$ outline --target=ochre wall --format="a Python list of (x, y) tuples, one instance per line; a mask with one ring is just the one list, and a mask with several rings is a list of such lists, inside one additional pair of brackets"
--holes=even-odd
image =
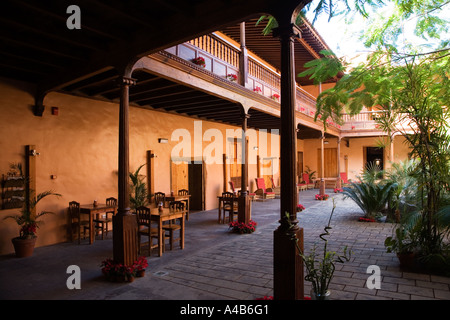
[[(102, 201), (110, 196), (117, 197), (118, 131), (119, 105), (117, 104), (57, 93), (49, 93), (43, 102), (46, 108), (42, 117), (35, 117), (32, 112), (34, 97), (29, 92), (33, 92), (35, 88), (9, 80), (0, 81), (0, 175), (8, 172), (10, 163), (18, 162), (25, 163), (25, 145), (35, 145), (39, 154), (36, 158), (36, 192), (50, 190), (60, 193), (62, 198), (48, 197), (39, 203), (37, 211), (48, 210), (56, 214), (43, 217), (44, 224), (39, 228), (37, 246), (42, 246), (67, 241), (68, 237), (67, 227), (68, 223), (67, 208), (69, 202), (75, 200), (81, 203), (92, 203), (94, 199)], [(174, 129), (185, 129), (191, 133), (192, 144), (191, 155), (194, 156), (194, 144), (202, 143), (201, 151), (212, 142), (199, 139), (194, 143), (194, 127), (196, 119), (183, 116), (130, 107), (130, 171), (134, 171), (142, 164), (146, 163), (146, 152), (151, 149), (155, 154), (155, 191), (170, 192), (170, 160), (172, 148), (180, 142), (170, 140)], [(206, 164), (205, 169), (205, 206), (207, 210), (217, 208), (217, 197), (223, 190), (223, 164)], [(13, 220), (2, 220), (5, 216), (15, 214), (18, 210), (0, 210), (0, 255), (14, 252), (10, 239), (18, 235), (20, 229)], [(254, 144), (250, 146), (249, 184), (250, 190), (254, 190), (254, 182), (256, 175), (256, 152), (263, 152), (269, 156), (279, 156), (279, 151), (270, 151), (271, 134), (268, 134), (268, 149), (252, 150)], [(218, 129), (222, 134), (225, 147), (226, 129), (239, 129), (237, 127), (214, 122), (201, 121), (202, 135), (209, 129)], [(59, 115), (51, 115), (52, 106), (59, 108)], [(158, 144), (158, 138), (165, 138), (169, 140), (168, 144)], [(210, 218), (217, 219), (215, 209)], [(140, 172), (146, 175), (145, 167)], [(274, 135), (275, 139), (279, 141), (279, 135)], [(53, 174), (57, 179), (50, 179)]]
[[(92, 203), (94, 199), (102, 201), (110, 196), (117, 197), (118, 132), (119, 104), (78, 97), (60, 93), (49, 93), (43, 102), (46, 108), (42, 117), (35, 117), (32, 112), (34, 88), (27, 85), (9, 80), (0, 81), (0, 175), (8, 172), (10, 163), (25, 161), (25, 145), (34, 145), (40, 154), (36, 158), (36, 192), (51, 190), (62, 194), (61, 198), (50, 197), (43, 200), (38, 206), (38, 212), (46, 209), (56, 214), (43, 217), (45, 224), (39, 229), (37, 247), (67, 241), (69, 235), (67, 228), (68, 223), (67, 208), (69, 202), (75, 200), (81, 203)], [(203, 141), (203, 136), (209, 129), (216, 129), (223, 141), (223, 153), (225, 150), (227, 129), (237, 130), (237, 127), (214, 122), (202, 121), (184, 116), (130, 107), (130, 171), (134, 171), (141, 165), (145, 163), (147, 150), (151, 150), (157, 155), (154, 159), (155, 177), (154, 182), (155, 191), (170, 192), (170, 161), (172, 149), (180, 143), (171, 139), (175, 129), (184, 129), (191, 134), (191, 156), (195, 157), (194, 147), (201, 144), (202, 153), (214, 141)], [(279, 136), (268, 133), (266, 143), (262, 143), (261, 136), (257, 131), (256, 138), (249, 143), (249, 191), (255, 191), (255, 178), (258, 177), (256, 156), (279, 158)], [(351, 140), (348, 148), (342, 140), (340, 159), (341, 171), (345, 171), (344, 155), (348, 155), (349, 178), (353, 178), (362, 171), (363, 146), (376, 146), (376, 138), (360, 138)], [(223, 163), (205, 164), (205, 210), (211, 210), (217, 207), (217, 195), (220, 195), (224, 188)], [(2, 220), (5, 216), (13, 214), (18, 210), (0, 210), (0, 255), (14, 252), (10, 239), (18, 235), (19, 229), (14, 220)], [(304, 166), (308, 165), (313, 170), (317, 171), (317, 150), (320, 146), (320, 140), (298, 140), (297, 150), (304, 153)], [(396, 137), (394, 147), (395, 161), (406, 160), (408, 150), (403, 137)], [(201, 123), (200, 137), (194, 137), (194, 127)], [(324, 147), (336, 147), (336, 139), (327, 139), (330, 143)], [(59, 107), (59, 115), (51, 115), (51, 107)], [(165, 138), (170, 141), (166, 144), (158, 144), (158, 138)], [(279, 186), (279, 171), (274, 176), (275, 183)], [(216, 219), (216, 211), (212, 210), (211, 219)], [(225, 182), (228, 191), (228, 177)], [(144, 168), (140, 173), (147, 174)], [(51, 180), (52, 175), (57, 177)]]
[[(340, 172), (345, 172), (346, 168), (345, 163), (345, 155), (348, 159), (348, 179), (355, 179), (362, 172), (364, 164), (364, 147), (376, 147), (380, 138), (376, 137), (367, 137), (365, 138), (350, 138), (348, 148), (345, 140), (341, 140), (340, 153)], [(320, 140), (307, 139), (309, 140), (302, 140), (302, 144), (298, 144), (299, 151), (303, 151), (304, 159), (304, 167), (309, 166), (311, 170), (316, 171), (317, 179), (319, 170), (318, 165), (317, 150), (321, 148)], [(394, 139), (394, 162), (404, 161), (408, 159), (409, 148), (405, 142), (405, 138), (401, 136), (396, 136)], [(324, 148), (337, 148), (337, 138), (324, 139), (329, 143), (324, 145)], [(386, 148), (384, 154), (384, 161), (386, 169), (390, 167), (389, 148)]]

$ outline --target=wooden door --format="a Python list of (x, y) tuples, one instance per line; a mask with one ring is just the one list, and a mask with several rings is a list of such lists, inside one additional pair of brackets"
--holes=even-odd
[(298, 152), (297, 157), (297, 170), (298, 182), (302, 181), (303, 165), (303, 152)]
[[(325, 148), (324, 151), (324, 173), (323, 177), (326, 178), (335, 178), (338, 176), (337, 167), (337, 148)], [(319, 177), (322, 177), (321, 166), (321, 150), (319, 147), (318, 152), (318, 169)]]
[(271, 178), (273, 178), (273, 159), (271, 158), (263, 158), (261, 162), (262, 177), (264, 178), (266, 188), (272, 188), (272, 182)]
[(188, 189), (191, 196), (190, 199), (190, 210), (204, 210), (204, 188), (203, 167), (203, 163), (192, 163), (188, 165), (189, 185)]
[(184, 161), (180, 163), (172, 161), (171, 162), (171, 191), (173, 191), (175, 195), (176, 194), (178, 193), (178, 190), (183, 189), (189, 189), (189, 181), (188, 168), (188, 164)]
[(230, 164), (230, 171), (229, 169), (230, 179), (234, 185), (234, 187), (238, 189), (241, 188), (241, 182), (242, 160), (242, 143), (235, 138), (231, 143), (231, 147), (233, 151), (231, 156), (229, 160)]

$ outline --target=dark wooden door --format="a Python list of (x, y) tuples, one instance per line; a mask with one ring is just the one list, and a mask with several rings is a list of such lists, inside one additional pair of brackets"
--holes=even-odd
[(191, 196), (190, 199), (190, 210), (204, 210), (204, 190), (203, 167), (203, 163), (191, 163), (188, 165), (189, 187), (189, 192)]

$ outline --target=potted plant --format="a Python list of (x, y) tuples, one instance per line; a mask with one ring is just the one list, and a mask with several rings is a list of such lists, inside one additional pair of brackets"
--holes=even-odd
[(34, 214), (34, 210), (38, 202), (49, 195), (61, 196), (60, 194), (49, 191), (39, 193), (35, 199), (35, 197), (30, 197), (25, 202), (20, 212), (20, 214), (7, 216), (3, 219), (14, 219), (20, 227), (20, 232), (19, 236), (12, 239), (16, 254), (17, 257), (27, 257), (32, 255), (33, 253), (37, 237), (36, 234), (37, 229), (42, 222), (38, 220), (44, 215), (52, 213), (48, 211), (43, 211), (37, 214)]
[(195, 64), (204, 68), (206, 67), (206, 63), (204, 58), (200, 56), (191, 60)]
[(400, 268), (407, 270), (413, 269), (415, 265), (416, 249), (417, 251), (418, 244), (412, 231), (407, 229), (404, 225), (400, 225), (399, 227), (394, 230), (395, 234), (392, 236), (386, 238), (384, 243), (388, 253), (395, 252), (399, 260), (400, 264)]
[[(331, 230), (331, 220), (335, 209), (335, 205), (333, 200), (333, 208), (327, 225), (324, 229), (324, 233), (320, 234), (319, 237), (324, 242), (322, 252), (317, 252), (318, 247), (316, 243), (309, 253), (305, 254), (298, 245), (298, 239), (294, 236), (293, 240), (294, 240), (299, 254), (304, 262), (306, 270), (305, 280), (310, 281), (312, 285), (311, 292), (310, 292), (312, 300), (328, 300), (330, 296), (329, 285), (334, 275), (335, 267), (335, 263), (343, 263), (350, 260), (351, 256), (351, 250), (348, 250), (348, 246), (344, 246), (342, 254), (339, 254), (335, 251), (328, 250), (328, 241), (325, 237), (329, 235), (329, 230)], [(291, 227), (294, 227), (290, 222), (288, 213), (286, 213), (286, 218)]]
[(135, 270), (136, 277), (142, 277), (145, 275), (145, 271), (148, 266), (148, 264), (147, 260), (144, 256), (140, 256), (134, 263), (133, 266), (134, 272)]
[(247, 234), (252, 233), (256, 230), (257, 222), (253, 221), (254, 220), (249, 220), (249, 222), (247, 224), (242, 222), (236, 221), (234, 221), (229, 224), (229, 228), (231, 229), (231, 232), (243, 234)]

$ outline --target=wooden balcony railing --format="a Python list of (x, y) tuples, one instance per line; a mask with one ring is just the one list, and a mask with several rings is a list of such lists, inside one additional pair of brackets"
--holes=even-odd
[[(196, 38), (188, 42), (180, 44), (164, 50), (185, 60), (192, 61), (201, 56), (205, 61), (205, 69), (217, 75), (228, 79), (231, 81), (228, 75), (235, 75), (238, 80), (239, 76), (239, 62), (240, 48), (217, 35), (213, 33)], [(248, 81), (244, 87), (279, 102), (281, 77), (279, 73), (262, 62), (248, 55)], [(342, 129), (375, 129), (376, 125), (374, 119), (380, 114), (377, 112), (363, 112), (358, 115), (351, 117), (348, 115), (344, 115), (345, 125), (341, 126), (330, 121), (327, 125)], [(316, 111), (316, 98), (307, 92), (299, 86), (297, 86), (297, 110), (309, 117), (313, 118)]]

